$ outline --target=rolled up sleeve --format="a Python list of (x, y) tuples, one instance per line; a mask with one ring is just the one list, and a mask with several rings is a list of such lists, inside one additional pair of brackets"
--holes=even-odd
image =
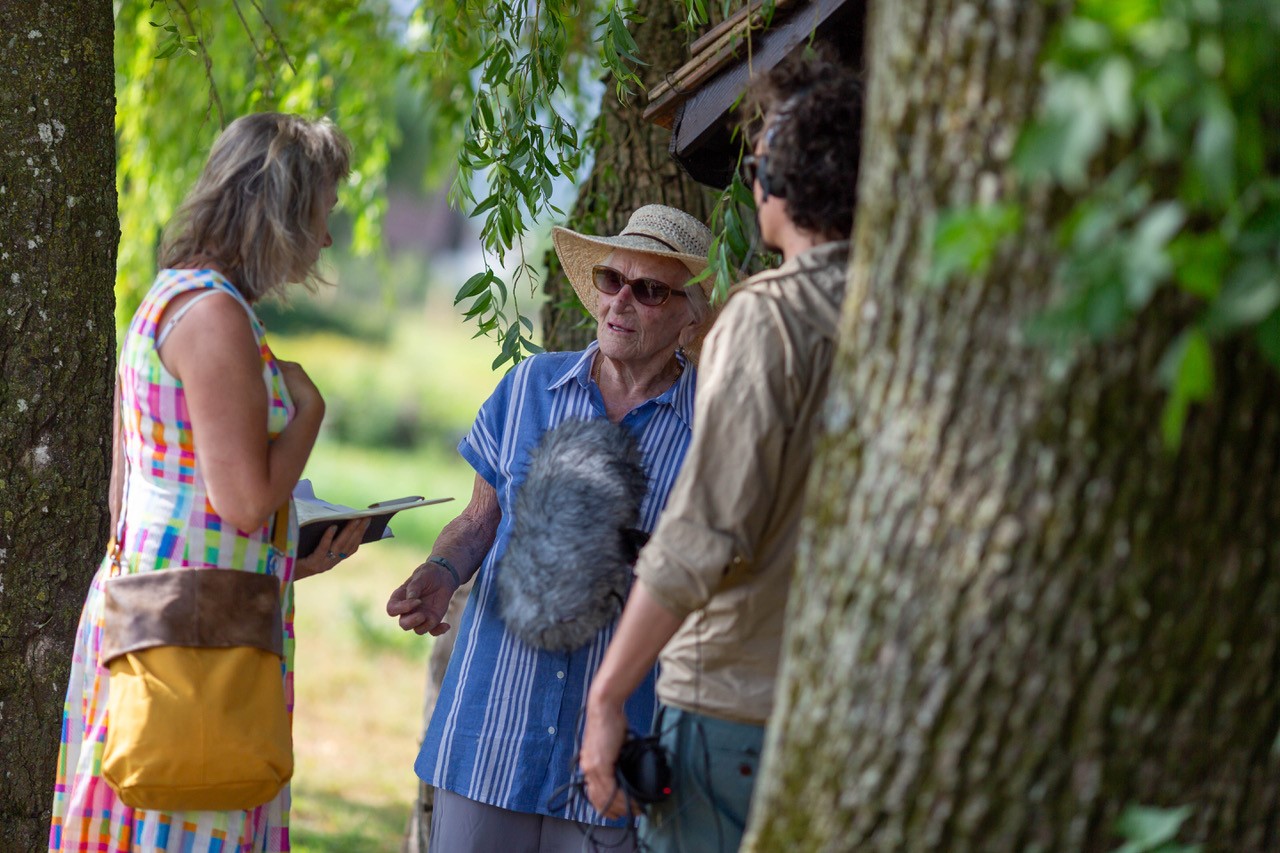
[(673, 614), (683, 617), (703, 607), (739, 568), (748, 568), (774, 496), (795, 407), (788, 404), (789, 387), (785, 338), (769, 304), (744, 292), (730, 301), (707, 341), (699, 373), (692, 444), (657, 528), (637, 560), (636, 575), (652, 596)]

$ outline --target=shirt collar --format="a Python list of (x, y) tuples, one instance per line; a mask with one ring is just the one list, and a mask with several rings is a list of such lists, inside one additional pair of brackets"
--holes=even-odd
[(575, 379), (584, 390), (589, 390), (591, 385), (590, 375), (593, 358), (599, 347), (598, 342), (593, 340), (576, 361), (571, 362), (557, 374), (553, 375), (551, 383), (547, 386), (548, 390), (555, 390), (565, 385), (570, 381)]
[[(674, 384), (651, 402), (671, 406), (688, 428), (692, 429), (694, 410), (694, 399), (696, 387), (696, 371), (685, 354), (679, 352), (677, 356), (684, 368)], [(576, 381), (583, 390), (589, 392), (594, 384), (591, 378), (591, 370), (594, 357), (599, 348), (598, 342), (593, 340), (576, 360), (572, 361), (558, 374), (553, 377), (547, 390), (554, 390), (566, 385), (571, 381)]]
[(847, 263), (851, 245), (851, 240), (845, 239), (820, 244), (809, 248), (799, 253), (778, 268), (778, 271), (790, 271), (805, 268), (820, 267), (835, 263)]

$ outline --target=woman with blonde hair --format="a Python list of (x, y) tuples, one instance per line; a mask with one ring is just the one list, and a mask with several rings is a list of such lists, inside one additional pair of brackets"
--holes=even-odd
[[(324, 412), (323, 399), (301, 366), (274, 358), (252, 305), (292, 283), (312, 281), (321, 249), (333, 243), (326, 223), (350, 164), (350, 143), (331, 122), (265, 112), (238, 119), (221, 134), (198, 181), (172, 221), (160, 251), (160, 272), (131, 322), (121, 349), (110, 497), (113, 541), (91, 584), (80, 621), (66, 701), (49, 845), (50, 851), (281, 851), (290, 849), (288, 827), (291, 745), (287, 730), (292, 708), (292, 580), (329, 570), (356, 550), (367, 522), (327, 529), (315, 553), (296, 558), (297, 522), (290, 498), (317, 436)], [(117, 617), (104, 608), (104, 587), (118, 579), (174, 570), (234, 570), (272, 578), (266, 622), (282, 659), (286, 765), (276, 796), (252, 808), (178, 811), (129, 806), (102, 766), (112, 724), (108, 714), (110, 678), (103, 646), (104, 627)], [(208, 572), (168, 573), (171, 578), (212, 577)]]

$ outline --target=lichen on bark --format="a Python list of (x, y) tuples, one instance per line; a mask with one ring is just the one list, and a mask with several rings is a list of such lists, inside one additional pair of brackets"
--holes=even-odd
[(70, 663), (71, 639), (85, 591), (104, 547), (114, 344), (113, 297), (117, 227), (114, 181), (114, 83), (111, 4), (70, 0), (63, 3), (0, 4), (0, 66), (7, 80), (0, 90), (0, 376), (0, 677), (0, 753), (5, 756), (0, 796), (0, 850), (40, 849), (47, 839), (62, 703)]
[(943, 207), (1018, 193), (1009, 164), (1013, 140), (1035, 101), (1039, 55), (1064, 7), (1058, 3), (873, 2), (866, 134), (849, 294), (789, 608), (784, 668), (747, 844), (747, 850), (1107, 850), (1119, 846), (1115, 818), (1130, 803), (1194, 809), (1181, 835), (1213, 850), (1264, 851), (1280, 846), (1280, 767), (1274, 749), (1280, 721), (1280, 576), (1273, 530), (1280, 529), (1280, 382), (1246, 347), (1224, 346), (1215, 357), (1215, 395), (1192, 415), (1178, 453), (1161, 440), (1157, 363), (1185, 316), (1178, 298), (1158, 298), (1122, 336), (1063, 356), (1028, 342), (1022, 330), (1051, 300), (1055, 218), (1066, 207), (1050, 196), (1024, 195), (1027, 227), (984, 274), (939, 288), (926, 286), (932, 224)]

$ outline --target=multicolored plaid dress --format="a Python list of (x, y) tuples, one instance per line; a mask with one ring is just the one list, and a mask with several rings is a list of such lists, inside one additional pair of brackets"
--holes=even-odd
[[(183, 386), (162, 365), (156, 347), (157, 321), (175, 296), (194, 290), (218, 289), (235, 297), (246, 309), (259, 345), (265, 390), (269, 397), (268, 431), (272, 439), (284, 429), (294, 412), (279, 368), (263, 336), (265, 331), (248, 304), (225, 278), (211, 270), (162, 270), (133, 319), (124, 342), (120, 360), (121, 422), (126, 466), (122, 571), (139, 572), (176, 567), (234, 568), (278, 576), (282, 585), (286, 701), (292, 714), (294, 645), (292, 580), (297, 524), (292, 510), (285, 551), (272, 547), (272, 524), (248, 533), (223, 522), (211, 505), (195, 453)], [(134, 809), (123, 804), (101, 776), (102, 754), (109, 724), (107, 712), (108, 674), (99, 656), (103, 619), (103, 581), (108, 577), (111, 560), (108, 555), (94, 576), (80, 620), (65, 707), (49, 844), (50, 851), (217, 853), (290, 850), (288, 823), (290, 796), (288, 786), (270, 803), (248, 811), (163, 812)]]

